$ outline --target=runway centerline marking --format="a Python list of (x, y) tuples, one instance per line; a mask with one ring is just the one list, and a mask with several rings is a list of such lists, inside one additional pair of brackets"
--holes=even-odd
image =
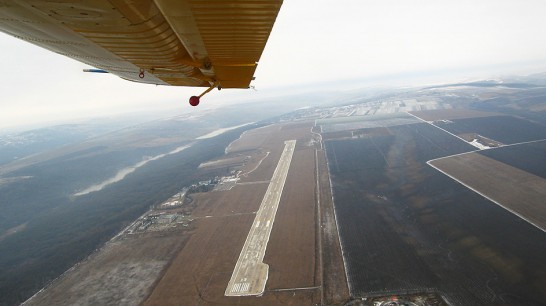
[[(296, 140), (285, 141), (285, 146), (260, 206), (240, 254), (232, 275), (225, 292), (225, 296), (235, 296), (262, 295), (264, 291), (268, 276), (268, 265), (263, 262), (268, 242), (273, 225), (292, 158), (296, 143)], [(262, 226), (265, 222), (266, 226)]]

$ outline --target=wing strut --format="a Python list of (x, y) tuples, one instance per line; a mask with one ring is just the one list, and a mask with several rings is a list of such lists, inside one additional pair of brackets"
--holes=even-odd
[(200, 102), (200, 98), (209, 92), (216, 87), (219, 89), (217, 90), (221, 90), (221, 86), (218, 81), (215, 81), (211, 86), (198, 96), (191, 96), (189, 100), (190, 105), (193, 106), (197, 106)]

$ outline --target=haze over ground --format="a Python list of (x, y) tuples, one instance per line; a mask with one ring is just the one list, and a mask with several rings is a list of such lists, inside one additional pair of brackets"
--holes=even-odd
[(546, 44), (542, 37), (546, 37), (546, 21), (543, 17), (546, 2), (538, 0), (466, 1), (429, 0), (393, 1), (361, 1), (353, 0), (333, 3), (328, 1), (300, 1), (288, 0), (284, 3), (258, 67), (254, 84), (258, 90), (232, 90), (212, 93), (206, 96), (199, 110), (191, 109), (187, 105), (187, 97), (202, 92), (200, 88), (159, 87), (128, 82), (112, 75), (95, 75), (81, 72), (85, 65), (6, 35), (0, 34), (1, 65), (0, 88), (2, 95), (0, 102), (0, 128), (65, 121), (79, 118), (140, 111), (177, 109), (181, 112), (193, 112), (227, 103), (265, 99), (274, 95), (290, 93), (295, 90), (366, 86), (448, 82), (469, 77), (481, 78), (513, 73), (527, 74), (546, 70)]

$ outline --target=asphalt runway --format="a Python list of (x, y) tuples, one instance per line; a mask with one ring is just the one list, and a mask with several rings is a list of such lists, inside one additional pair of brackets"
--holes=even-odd
[(275, 217), (289, 169), (296, 143), (296, 140), (288, 140), (282, 153), (269, 185), (245, 242), (225, 292), (226, 296), (262, 295), (264, 291), (268, 276), (268, 265), (262, 262), (265, 255), (267, 245), (270, 235)]

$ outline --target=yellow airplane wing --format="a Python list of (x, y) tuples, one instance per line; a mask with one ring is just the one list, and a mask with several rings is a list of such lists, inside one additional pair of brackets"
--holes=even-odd
[(248, 88), (282, 3), (282, 0), (90, 0), (25, 0), (9, 0), (0, 2), (0, 31), (132, 81), (163, 85), (210, 87), (202, 95), (214, 88)]

